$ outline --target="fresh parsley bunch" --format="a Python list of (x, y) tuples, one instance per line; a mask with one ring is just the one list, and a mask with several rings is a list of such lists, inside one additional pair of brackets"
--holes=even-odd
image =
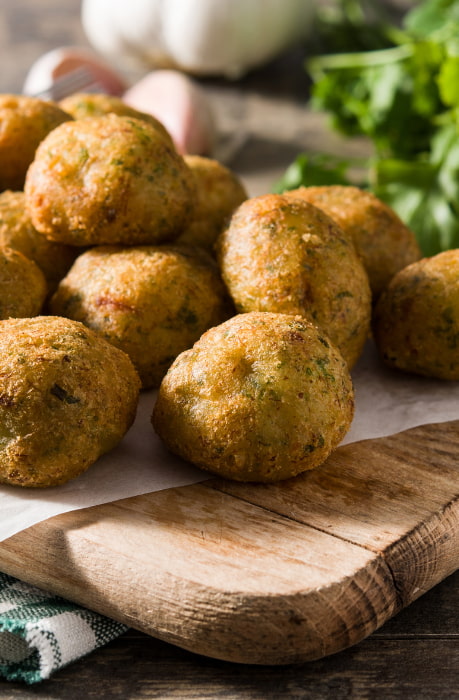
[[(367, 136), (372, 146), (372, 152), (362, 187), (367, 187), (393, 207), (417, 236), (424, 255), (432, 255), (444, 249), (459, 247), (459, 0), (425, 0), (405, 15), (401, 28), (387, 25), (377, 37), (386, 36), (387, 46), (373, 50), (320, 55), (309, 61), (307, 67), (313, 81), (311, 105), (330, 114), (333, 128), (348, 136)], [(346, 169), (353, 163), (333, 162), (331, 156), (312, 157), (302, 153), (286, 172), (276, 190), (289, 189), (304, 184), (346, 183)]]

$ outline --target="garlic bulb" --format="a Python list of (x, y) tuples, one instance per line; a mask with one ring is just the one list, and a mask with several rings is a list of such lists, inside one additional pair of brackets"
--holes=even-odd
[(81, 12), (82, 23), (88, 39), (96, 50), (113, 60), (131, 60), (144, 67), (172, 67), (197, 75), (222, 75), (229, 78), (239, 78), (251, 69), (268, 61), (306, 34), (310, 26), (315, 4), (312, 0), (128, 0), (83, 0)]
[(210, 102), (205, 92), (193, 79), (181, 72), (168, 69), (160, 69), (148, 73), (125, 92), (123, 96), (123, 101), (136, 109), (153, 115), (164, 125), (171, 136), (178, 151), (182, 154), (193, 154), (208, 155), (212, 153), (216, 136), (216, 123)]

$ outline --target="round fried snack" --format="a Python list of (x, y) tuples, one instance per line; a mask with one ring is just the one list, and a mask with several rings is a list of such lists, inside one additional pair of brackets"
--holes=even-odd
[(112, 113), (120, 116), (124, 116), (136, 118), (144, 120), (148, 122), (173, 145), (172, 138), (163, 124), (152, 115), (140, 111), (133, 108), (128, 105), (120, 98), (116, 96), (100, 93), (83, 93), (79, 92), (68, 96), (59, 102), (60, 107), (75, 119), (80, 119), (90, 117), (101, 116)]
[(354, 402), (352, 381), (344, 359), (320, 330), (306, 319), (298, 316), (261, 312), (253, 312), (236, 316), (205, 333), (195, 345), (177, 358), (161, 383), (152, 418), (154, 428), (170, 450), (205, 470), (239, 481), (271, 482), (291, 477), (320, 465), (342, 439), (349, 428), (353, 416)]
[(0, 99), (0, 190), (10, 189), (19, 190), (23, 189), (26, 172), (33, 159), (37, 147), (46, 135), (61, 123), (72, 119), (71, 115), (67, 114), (56, 104), (31, 97), (9, 94), (1, 94)]
[(25, 186), (26, 204), (36, 229), (54, 241), (80, 246), (107, 244), (137, 245), (164, 242), (178, 236), (191, 209), (194, 189), (191, 174), (183, 159), (163, 136), (150, 124), (142, 120), (109, 114), (104, 116), (77, 120), (61, 125), (44, 139), (37, 150), (35, 158), (28, 171)]
[(380, 354), (385, 363), (391, 367), (425, 376), (448, 380), (459, 380), (459, 249), (447, 251), (411, 264), (396, 274), (380, 297), (374, 311), (373, 326), (374, 338)]
[(49, 293), (53, 292), (72, 264), (80, 249), (51, 241), (35, 230), (25, 207), (25, 196), (22, 191), (14, 192), (7, 190), (0, 194), (0, 244), (22, 252), (25, 256), (34, 261), (43, 272), (47, 281)]
[(414, 234), (401, 220), (393, 209), (369, 192), (353, 186), (332, 185), (333, 186), (302, 187), (283, 193), (287, 196), (301, 198), (318, 207), (335, 220), (345, 233), (351, 236), (367, 272), (374, 301), (378, 297), (393, 276), (401, 269), (423, 257)]
[(230, 301), (213, 260), (206, 253), (173, 246), (143, 246), (127, 248), (111, 246), (103, 246), (89, 249), (77, 259), (50, 302), (50, 312), (80, 321), (126, 352), (130, 357), (139, 373), (144, 388), (158, 386), (167, 369), (178, 354), (193, 344), (206, 329), (225, 320), (230, 314)]
[(11, 319), (0, 322), (0, 373), (2, 380), (0, 399), (0, 483), (27, 487), (43, 487), (59, 485), (81, 474), (101, 455), (115, 446), (119, 442), (134, 420), (138, 400), (140, 381), (127, 355), (111, 345), (81, 324), (63, 318), (38, 316), (32, 319)]
[(247, 197), (246, 190), (235, 174), (229, 169), (214, 159), (196, 155), (185, 155), (184, 159), (194, 176), (196, 185), (196, 197), (193, 215), (178, 238), (176, 242), (202, 247), (212, 253), (217, 238), (227, 224), (232, 213)]
[(5, 247), (0, 247), (0, 319), (33, 317), (41, 312), (47, 292), (47, 285), (43, 274), (39, 267), (31, 260), (18, 251)]
[(223, 278), (239, 312), (264, 311), (299, 314), (305, 316), (321, 327), (352, 367), (360, 355), (369, 332), (371, 313), (371, 294), (367, 275), (352, 242), (324, 212), (304, 201), (279, 195), (265, 195), (246, 200), (235, 212), (227, 229), (222, 233), (217, 242), (217, 256)]

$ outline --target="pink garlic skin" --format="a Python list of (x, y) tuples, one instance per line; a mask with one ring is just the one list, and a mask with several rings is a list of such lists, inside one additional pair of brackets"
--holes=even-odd
[(211, 155), (215, 144), (216, 131), (214, 118), (208, 98), (202, 88), (193, 80), (178, 71), (165, 69), (150, 72), (125, 92), (122, 98), (126, 103), (137, 110), (151, 114), (163, 123), (170, 134), (179, 153), (183, 154), (206, 155)]
[(127, 83), (108, 63), (103, 60), (93, 51), (84, 47), (59, 47), (44, 54), (34, 62), (27, 74), (23, 88), (23, 93), (27, 95), (34, 95), (48, 89), (56, 80), (64, 75), (82, 67), (86, 68), (91, 77), (100, 89), (100, 92), (117, 96), (121, 96), (127, 88)]
[(81, 47), (61, 47), (48, 52), (37, 59), (28, 72), (23, 88), (24, 94), (33, 95), (49, 89), (56, 80), (64, 75), (82, 67), (86, 68), (97, 85), (96, 91), (121, 97), (127, 104), (140, 111), (151, 114), (163, 123), (170, 134), (179, 153), (195, 155), (212, 155), (216, 137), (215, 119), (207, 96), (204, 91), (195, 81), (179, 71), (170, 69), (155, 70), (147, 74), (130, 88), (126, 82), (115, 70), (92, 50)]

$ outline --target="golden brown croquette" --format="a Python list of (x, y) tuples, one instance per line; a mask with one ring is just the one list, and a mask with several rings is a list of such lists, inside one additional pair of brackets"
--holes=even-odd
[(10, 94), (1, 94), (0, 99), (0, 189), (22, 190), (27, 170), (34, 157), (36, 149), (45, 136), (61, 123), (72, 119), (71, 115), (63, 111), (57, 104), (32, 97)]
[(184, 159), (193, 174), (196, 194), (194, 211), (176, 242), (202, 247), (212, 253), (217, 238), (227, 224), (232, 213), (248, 196), (246, 190), (237, 176), (228, 168), (214, 159), (196, 155), (185, 155)]
[(41, 270), (35, 263), (20, 252), (6, 247), (0, 247), (0, 319), (32, 317), (38, 315), (42, 310), (47, 292), (47, 286), (45, 278)]
[(119, 97), (101, 93), (83, 93), (79, 92), (68, 96), (59, 102), (59, 106), (75, 119), (100, 116), (112, 113), (121, 116), (133, 117), (144, 120), (148, 122), (173, 145), (172, 138), (164, 125), (156, 118), (152, 115), (139, 111), (128, 105)]
[(344, 232), (351, 236), (369, 277), (373, 297), (375, 301), (396, 272), (422, 257), (421, 251), (414, 234), (401, 220), (394, 210), (370, 192), (353, 186), (330, 185), (332, 186), (301, 187), (284, 193), (286, 196), (299, 197), (320, 208), (338, 223)]
[(138, 400), (140, 381), (128, 356), (79, 323), (59, 317), (39, 316), (34, 318), (5, 320), (0, 322), (0, 374), (3, 378), (0, 391), (0, 482), (23, 487), (44, 487), (62, 484), (84, 472), (101, 455), (111, 449), (119, 442), (134, 420)]
[(154, 428), (170, 450), (205, 470), (239, 481), (273, 482), (291, 477), (319, 465), (339, 443), (349, 428), (353, 416), (354, 400), (352, 383), (346, 363), (322, 331), (303, 317), (265, 312), (253, 312), (237, 315), (206, 332), (193, 347), (179, 355), (162, 381), (152, 418)]
[(396, 274), (380, 297), (374, 311), (373, 326), (374, 338), (382, 358), (387, 365), (404, 371), (447, 380), (459, 380), (459, 250), (450, 250), (411, 264)]
[(367, 275), (351, 241), (333, 220), (316, 207), (304, 201), (279, 195), (263, 195), (246, 200), (235, 212), (229, 225), (217, 240), (217, 257), (224, 280), (239, 312), (266, 311), (299, 314), (308, 318), (319, 326), (341, 352), (351, 368), (360, 355), (369, 332), (371, 313), (371, 294)]
[(80, 253), (81, 249), (51, 241), (37, 231), (33, 226), (25, 205), (25, 194), (21, 191), (14, 192), (7, 190), (0, 194), (0, 245), (9, 247), (19, 251), (38, 265), (44, 274), (47, 281), (49, 294), (54, 291), (58, 283), (65, 275), (76, 257)]
[(144, 388), (158, 386), (167, 369), (178, 354), (193, 344), (206, 329), (225, 320), (233, 310), (214, 261), (205, 252), (176, 246), (149, 246), (129, 247), (102, 246), (90, 249), (78, 258), (66, 277), (62, 281), (50, 302), (51, 312), (81, 321), (128, 354), (139, 372)]
[(142, 120), (109, 114), (104, 116), (77, 120), (60, 125), (43, 140), (28, 171), (25, 186), (26, 204), (35, 228), (52, 240), (70, 245), (83, 246), (106, 244), (139, 245), (161, 243), (177, 237), (192, 209), (194, 187), (191, 174), (183, 159), (154, 127)]

